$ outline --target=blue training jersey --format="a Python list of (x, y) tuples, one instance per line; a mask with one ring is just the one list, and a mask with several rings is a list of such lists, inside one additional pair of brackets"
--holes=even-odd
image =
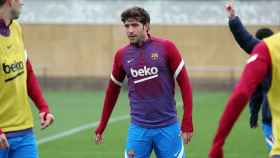
[[(121, 84), (125, 76), (128, 78), (128, 93), (131, 110), (130, 113), (132, 123), (149, 128), (153, 128), (166, 126), (177, 122), (176, 101), (175, 103), (174, 95), (175, 79), (182, 69), (184, 65), (184, 63), (179, 52), (173, 43), (167, 40), (152, 37), (148, 40), (140, 47), (130, 44), (120, 49), (115, 56), (115, 59), (111, 79), (117, 84)], [(177, 56), (181, 59), (176, 62), (171, 62), (176, 64), (176, 69), (172, 70), (168, 56), (171, 54)], [(174, 49), (169, 49), (171, 47)]]

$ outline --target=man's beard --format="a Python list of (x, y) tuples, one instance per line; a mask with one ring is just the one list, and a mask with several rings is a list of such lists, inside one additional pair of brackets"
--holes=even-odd
[(130, 43), (134, 44), (138, 44), (136, 45), (141, 44), (143, 43), (145, 38), (144, 39), (144, 35), (139, 35), (141, 36), (136, 37), (136, 39), (134, 39), (134, 41)]
[(18, 11), (12, 10), (11, 13), (11, 19), (18, 19), (20, 14), (20, 12)]

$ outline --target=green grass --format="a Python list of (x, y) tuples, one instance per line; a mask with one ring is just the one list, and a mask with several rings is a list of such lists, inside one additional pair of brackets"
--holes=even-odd
[[(104, 135), (104, 143), (96, 146), (93, 142), (93, 129), (89, 129), (81, 131), (79, 133), (39, 145), (40, 158), (49, 158), (53, 157), (58, 158), (119, 158), (123, 157), (125, 143), (126, 143), (127, 128), (129, 124), (129, 119), (116, 122), (108, 125)], [(103, 96), (103, 92), (62, 92), (46, 91), (45, 95), (56, 117), (55, 123), (47, 129), (42, 131), (38, 128), (38, 120), (37, 113), (34, 113), (35, 119), (35, 130), (38, 140), (65, 131), (78, 127), (82, 125), (92, 123), (98, 121), (102, 108)], [(195, 130), (193, 138), (190, 145), (186, 145), (187, 158), (205, 158), (211, 145), (212, 139), (218, 125), (218, 121), (229, 93), (225, 92), (194, 92), (194, 105), (193, 117)], [(225, 157), (230, 158), (239, 158), (243, 157), (254, 158), (262, 158), (267, 157), (267, 151), (264, 142), (261, 129), (250, 129), (248, 122), (248, 109), (246, 108), (239, 119), (225, 145)], [(123, 91), (121, 94), (111, 117), (112, 118), (129, 114), (129, 108), (127, 98), (127, 92)], [(181, 118), (182, 107), (178, 106), (178, 113)], [(180, 95), (176, 98), (180, 105), (181, 100)]]

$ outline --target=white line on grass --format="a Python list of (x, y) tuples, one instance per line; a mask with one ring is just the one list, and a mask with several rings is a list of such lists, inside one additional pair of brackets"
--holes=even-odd
[[(43, 138), (39, 140), (38, 141), (38, 145), (47, 143), (48, 142), (49, 142), (69, 136), (77, 133), (81, 131), (96, 127), (97, 127), (99, 122), (93, 122), (95, 123), (91, 123), (80, 126), (69, 130), (52, 135), (45, 138)], [(125, 116), (121, 116), (110, 119), (109, 123), (113, 123), (128, 119), (129, 118), (131, 117), (128, 115), (123, 115)]]
[[(93, 122), (95, 123), (91, 123), (80, 126), (66, 131), (62, 132), (49, 136), (45, 137), (47, 138), (43, 138), (39, 140), (38, 141), (38, 145), (44, 144), (49, 142), (63, 138), (77, 133), (81, 131), (96, 127), (97, 127), (99, 122)], [(109, 123), (113, 123), (128, 119), (130, 118), (130, 115), (125, 115), (121, 116), (110, 119)], [(182, 102), (178, 102), (177, 104), (180, 108), (182, 106)]]

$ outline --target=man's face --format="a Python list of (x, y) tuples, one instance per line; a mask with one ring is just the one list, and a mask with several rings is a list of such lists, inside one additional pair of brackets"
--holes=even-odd
[(124, 24), (125, 29), (127, 36), (130, 41), (130, 43), (137, 44), (138, 44), (144, 41), (147, 35), (148, 28), (148, 24), (144, 25), (135, 19), (128, 19)]
[(20, 15), (22, 6), (23, 6), (23, 0), (11, 0), (11, 19), (18, 19)]

